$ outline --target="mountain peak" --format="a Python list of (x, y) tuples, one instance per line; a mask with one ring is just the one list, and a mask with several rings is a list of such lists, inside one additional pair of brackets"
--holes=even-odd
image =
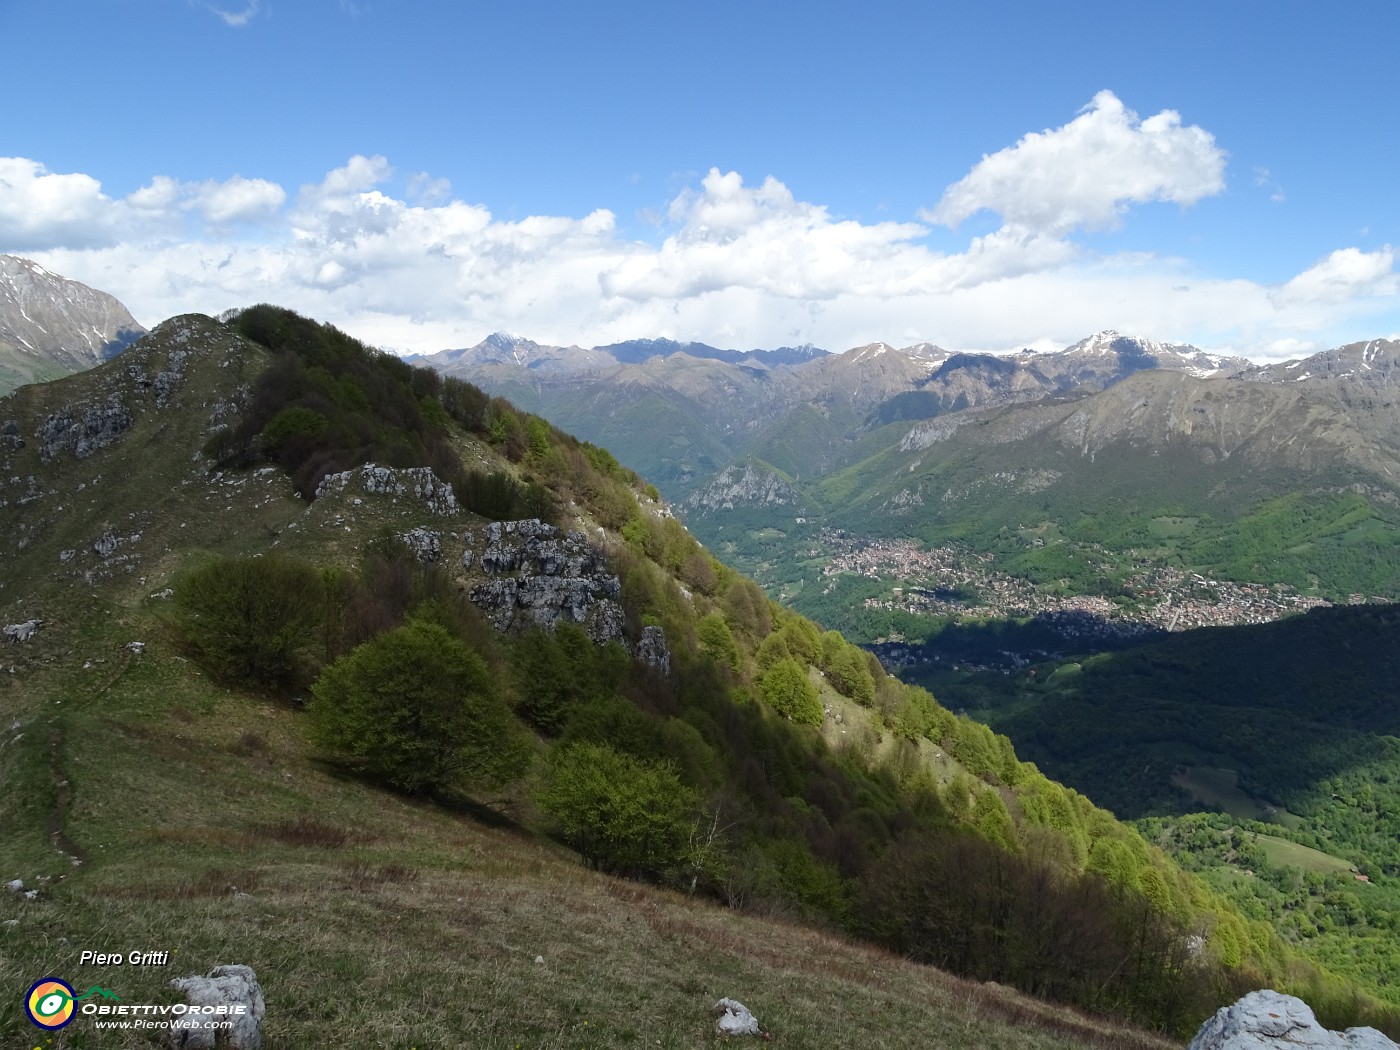
[(32, 260), (12, 255), (0, 255), (0, 393), (22, 384), (91, 368), (121, 352), (145, 332), (121, 303), (110, 295), (52, 272)]
[(847, 351), (845, 355), (854, 363), (858, 363), (874, 359), (894, 350), (895, 349), (882, 341), (879, 341), (862, 346), (853, 348)]

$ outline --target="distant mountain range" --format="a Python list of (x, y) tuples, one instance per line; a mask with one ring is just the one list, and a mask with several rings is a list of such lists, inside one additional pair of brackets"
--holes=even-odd
[(445, 372), (499, 364), (556, 374), (573, 374), (594, 372), (622, 364), (641, 364), (655, 357), (667, 357), (680, 353), (696, 358), (762, 366), (799, 364), (827, 354), (823, 349), (808, 345), (767, 350), (740, 351), (716, 348), (700, 342), (680, 342), (668, 339), (639, 339), (585, 349), (575, 345), (560, 347), (539, 344), (519, 335), (497, 331), (474, 347), (444, 351), (431, 355), (413, 355), (406, 359), (412, 363), (429, 365)]
[[(785, 532), (795, 518), (872, 535), (902, 534), (939, 542), (958, 537), (987, 546), (995, 535), (1036, 522), (1120, 553), (1180, 558), (1205, 569), (1336, 592), (1400, 593), (1393, 564), (1400, 549), (1400, 410), (1394, 397), (1400, 344), (1386, 340), (1361, 341), (1295, 361), (1269, 365), (1105, 330), (1058, 351), (999, 355), (950, 351), (928, 342), (898, 347), (880, 341), (833, 354), (809, 345), (769, 351), (721, 349), (702, 343), (647, 338), (588, 348), (542, 345), (519, 335), (496, 333), (475, 346), (409, 359), (475, 384), (610, 450), (682, 508), (697, 535), (761, 577), (731, 525), (743, 518), (742, 533)], [(118, 352), (142, 330), (117, 300), (15, 257), (0, 257), (0, 379), (12, 385), (86, 368)], [(1056, 542), (1021, 567), (1068, 580)], [(1188, 521), (1170, 545), (1149, 544), (1151, 519)]]
[(684, 498), (733, 463), (755, 458), (788, 475), (807, 478), (836, 468), (857, 436), (888, 423), (920, 420), (970, 408), (1040, 400), (1047, 397), (1102, 389), (1140, 370), (1166, 369), (1202, 377), (1234, 374), (1252, 367), (1248, 359), (1215, 357), (1191, 346), (1164, 344), (1106, 330), (1054, 354), (1026, 351), (1012, 356), (953, 352), (927, 342), (899, 348), (879, 341), (835, 354), (810, 346), (743, 352), (667, 340), (642, 340), (591, 348), (546, 346), (499, 332), (476, 346), (414, 359), (508, 398), (610, 448), (674, 498)]
[[(797, 362), (659, 341), (594, 348), (547, 348), (503, 337), (425, 360), (443, 371), (472, 381), (609, 448), (681, 506), (695, 534), (762, 578), (762, 563), (795, 559), (795, 538), (758, 544), (751, 537), (799, 535), (820, 524), (868, 535), (914, 535), (936, 543), (959, 538), (987, 550), (1006, 529), (1053, 527), (1070, 543), (1093, 543), (1127, 557), (1169, 558), (1236, 577), (1337, 592), (1400, 593), (1400, 409), (1395, 401), (1400, 344), (1380, 339), (1336, 348), (1302, 360), (1268, 365), (1105, 330), (1057, 352), (1002, 355), (953, 352), (926, 343), (900, 348), (877, 342), (834, 355), (815, 351)], [(1075, 580), (1056, 541), (1010, 561), (1034, 576)], [(1166, 519), (1182, 522), (1168, 544), (1152, 538)]]
[(30, 382), (42, 381), (90, 368), (120, 353), (146, 331), (117, 299), (108, 294), (60, 276), (25, 258), (0, 254), (0, 394)]

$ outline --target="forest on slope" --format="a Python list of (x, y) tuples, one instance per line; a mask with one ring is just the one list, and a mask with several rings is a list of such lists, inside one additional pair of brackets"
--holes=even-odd
[(1148, 640), (1116, 651), (1057, 658), (1006, 675), (1000, 671), (905, 669), (905, 676), (937, 688), (946, 701), (992, 723), (1050, 775), (1095, 798), (1235, 900), (1247, 913), (1268, 920), (1305, 953), (1368, 983), (1394, 1002), (1400, 995), (1394, 977), (1400, 964), (1400, 897), (1400, 717), (1394, 703), (1394, 683), (1400, 679), (1400, 614), (1394, 605), (1323, 608), (1270, 624), (1202, 629)]

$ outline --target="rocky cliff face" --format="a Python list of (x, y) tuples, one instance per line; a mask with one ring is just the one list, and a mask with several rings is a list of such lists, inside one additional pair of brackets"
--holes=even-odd
[(45, 380), (92, 367), (119, 353), (146, 332), (120, 302), (110, 295), (52, 273), (33, 261), (14, 256), (0, 255), (0, 394), (26, 382)]
[(491, 523), (480, 540), (468, 533), (462, 567), (483, 570), (490, 578), (472, 588), (470, 596), (502, 631), (517, 625), (535, 625), (551, 630), (561, 622), (582, 624), (596, 643), (621, 639), (624, 621), (622, 609), (616, 600), (621, 591), (618, 577), (609, 572), (604, 555), (575, 529), (565, 533), (537, 519)]
[(1247, 368), (1239, 372), (1235, 377), (1246, 381), (1288, 384), (1315, 381), (1347, 383), (1380, 391), (1387, 388), (1393, 393), (1395, 385), (1400, 385), (1400, 340), (1377, 339), (1338, 347), (1302, 359)]
[(715, 512), (733, 510), (739, 507), (757, 507), (798, 506), (802, 502), (799, 492), (775, 473), (758, 469), (751, 465), (745, 464), (728, 467), (713, 481), (687, 499), (684, 506), (687, 511)]
[(537, 519), (490, 523), (479, 535), (469, 531), (463, 534), (462, 570), (472, 576), (484, 574), (487, 578), (471, 587), (469, 595), (500, 630), (534, 627), (553, 630), (561, 623), (579, 624), (597, 645), (617, 640), (633, 651), (635, 656), (666, 674), (670, 670), (670, 654), (660, 627), (647, 626), (633, 645), (624, 635), (625, 615), (618, 600), (621, 590), (619, 577), (611, 571), (603, 551), (588, 541), (580, 530), (563, 531)]

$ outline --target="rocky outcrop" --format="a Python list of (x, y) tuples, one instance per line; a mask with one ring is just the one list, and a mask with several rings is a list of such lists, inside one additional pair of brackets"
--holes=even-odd
[(623, 611), (617, 601), (621, 582), (609, 570), (604, 554), (577, 531), (564, 532), (536, 518), (519, 521), (495, 522), (488, 526), (479, 549), (468, 533), (468, 546), (463, 556), (463, 567), (475, 565), (492, 577), (471, 590), (471, 598), (501, 631), (517, 626), (538, 626), (552, 630), (560, 621), (582, 624), (596, 643), (622, 638), (624, 623)]
[(669, 675), (671, 658), (664, 631), (660, 626), (650, 625), (643, 628), (635, 650), (636, 657), (644, 663), (665, 675)]
[(326, 475), (318, 485), (315, 495), (317, 499), (329, 494), (344, 492), (353, 485), (370, 494), (388, 495), (392, 497), (409, 496), (422, 502), (431, 512), (446, 516), (456, 515), (459, 511), (454, 492), (450, 484), (438, 478), (430, 468), (387, 468), (370, 463), (348, 471)]
[[(253, 970), (246, 965), (223, 965), (214, 968), (207, 976), (189, 976), (171, 981), (171, 985), (184, 993), (190, 1009), (177, 1020), (170, 1029), (168, 1045), (179, 1050), (212, 1050), (215, 1046), (238, 1050), (258, 1050), (261, 1046), (261, 1027), (265, 1013), (264, 997)], [(212, 1023), (232, 1022), (228, 1029), (208, 1027)]]
[[(188, 352), (183, 350), (174, 350), (169, 355), (164, 369), (149, 377), (139, 363), (133, 363), (128, 366), (128, 374), (140, 393), (154, 393), (157, 407), (164, 408), (183, 378)], [(187, 334), (178, 330), (173, 336), (181, 341), (180, 337)]]
[(729, 466), (713, 481), (687, 499), (685, 505), (687, 509), (712, 512), (733, 510), (737, 507), (776, 506), (795, 506), (802, 500), (798, 491), (777, 474), (770, 471), (761, 471), (750, 464)]
[(104, 559), (110, 558), (119, 547), (120, 540), (109, 526), (104, 532), (93, 544), (93, 550)]
[(400, 538), (420, 563), (425, 565), (437, 563), (441, 557), (442, 532), (419, 526), (400, 534)]
[(1280, 1050), (1302, 1048), (1324, 1050), (1400, 1050), (1394, 1042), (1373, 1028), (1351, 1028), (1342, 1033), (1328, 1031), (1318, 1023), (1311, 1009), (1301, 1000), (1269, 989), (1250, 993), (1231, 1005), (1221, 1009), (1201, 1027), (1187, 1050)]
[(12, 643), (17, 644), (27, 642), (37, 631), (44, 621), (34, 618), (18, 624), (7, 625), (3, 629), (3, 636)]
[(64, 450), (71, 450), (77, 459), (84, 459), (93, 453), (114, 443), (134, 425), (134, 416), (114, 393), (106, 401), (93, 405), (66, 406), (56, 413), (49, 415), (36, 434), (41, 459), (47, 463)]

